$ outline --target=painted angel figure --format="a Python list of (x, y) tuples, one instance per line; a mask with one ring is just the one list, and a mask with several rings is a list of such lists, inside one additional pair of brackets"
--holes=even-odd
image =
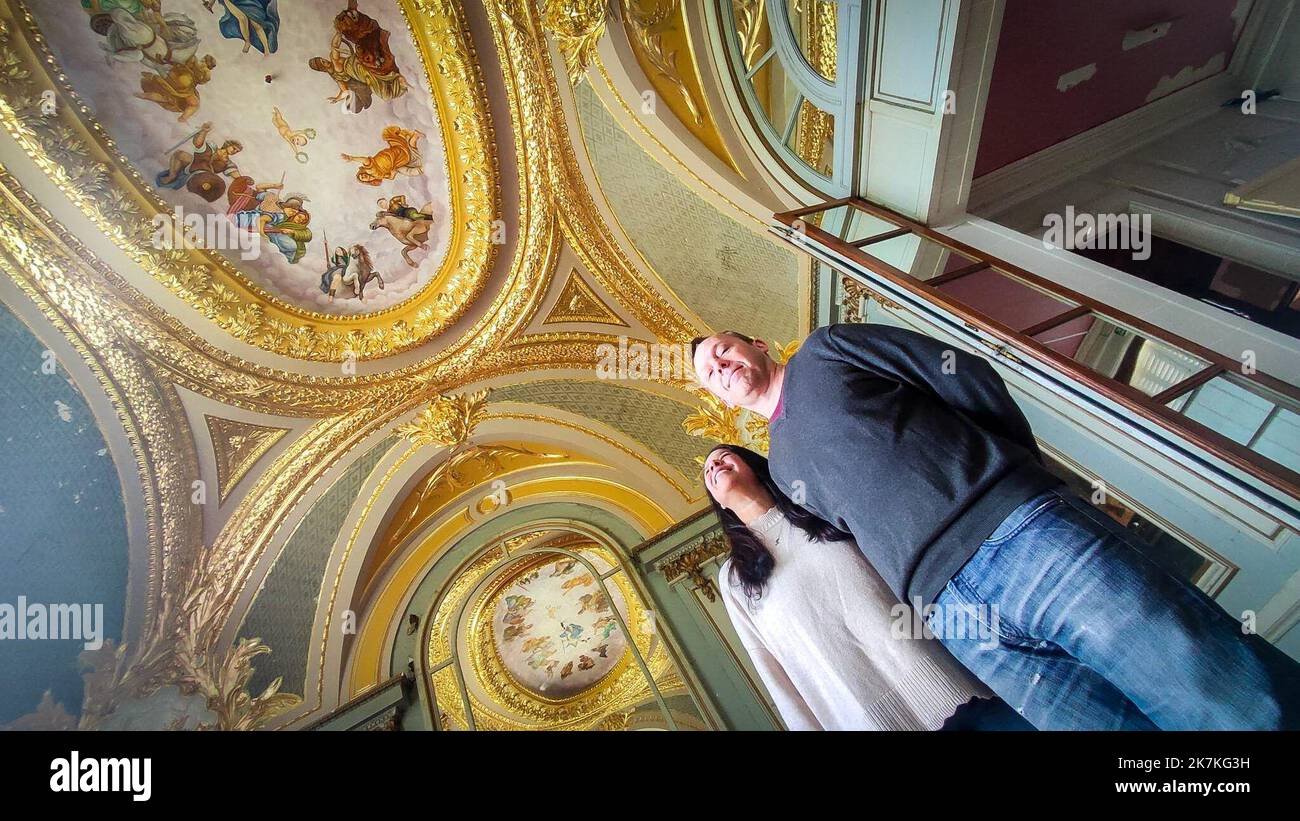
[(252, 47), (266, 55), (276, 52), (278, 45), (277, 41), (280, 24), (277, 0), (202, 0), (208, 12), (213, 12), (217, 3), (221, 4), (224, 13), (218, 24), (223, 38), (243, 40), (244, 45), (242, 51), (246, 54)]

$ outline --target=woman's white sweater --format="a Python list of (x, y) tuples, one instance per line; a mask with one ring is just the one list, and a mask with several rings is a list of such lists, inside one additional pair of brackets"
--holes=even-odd
[(760, 599), (752, 602), (730, 579), (730, 559), (720, 569), (719, 586), (732, 622), (789, 730), (934, 730), (972, 697), (991, 697), (991, 692), (959, 664), (938, 641), (917, 635), (911, 609), (900, 603), (852, 542), (814, 542), (773, 507), (749, 528), (772, 551), (776, 566)]

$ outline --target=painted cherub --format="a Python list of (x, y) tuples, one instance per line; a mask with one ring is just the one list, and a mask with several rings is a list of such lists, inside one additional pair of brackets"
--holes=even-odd
[(300, 149), (305, 147), (309, 141), (316, 138), (317, 134), (315, 129), (309, 128), (293, 130), (278, 107), (273, 106), (273, 123), (282, 139), (289, 144), (297, 162), (304, 163), (308, 161), (308, 155)]

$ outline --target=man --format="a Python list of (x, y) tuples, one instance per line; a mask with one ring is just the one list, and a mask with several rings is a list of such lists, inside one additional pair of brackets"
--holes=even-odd
[[(233, 158), (244, 149), (238, 140), (226, 140), (215, 148), (207, 139), (212, 128), (212, 122), (204, 122), (190, 139), (196, 151), (192, 153), (181, 148), (171, 153), (168, 169), (156, 175), (156, 184), (161, 187), (179, 189), (184, 186), (192, 175), (206, 173), (213, 175), (214, 179), (219, 175), (234, 177), (238, 175), (238, 169)], [(218, 192), (215, 196), (209, 197), (209, 202), (214, 200), (223, 192)]]
[(391, 215), (414, 222), (423, 220), (427, 221), (432, 220), (432, 214), (423, 212), (413, 206), (409, 205), (404, 195), (395, 195), (388, 200), (384, 210)]
[[(1296, 728), (1300, 666), (1260, 637), (1242, 634), (1239, 624), (1200, 591), (1163, 571), (1137, 550), (1121, 527), (1070, 492), (1045, 469), (1029, 424), (988, 362), (914, 332), (874, 324), (841, 324), (816, 329), (786, 366), (771, 360), (766, 343), (729, 331), (693, 341), (695, 375), (704, 387), (730, 406), (740, 406), (769, 419), (771, 474), (785, 494), (849, 533), (900, 600), (931, 611), (926, 623), (963, 664), (1040, 729)], [(986, 630), (953, 630), (977, 618)]]
[(349, 265), (351, 261), (351, 257), (346, 247), (340, 246), (329, 256), (329, 265), (322, 275), (320, 285), (322, 292), (328, 296), (330, 303), (334, 302), (336, 296), (347, 282)]

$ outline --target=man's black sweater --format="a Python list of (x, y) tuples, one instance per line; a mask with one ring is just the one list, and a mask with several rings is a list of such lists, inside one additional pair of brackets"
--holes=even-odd
[(816, 329), (786, 366), (779, 412), (770, 424), (770, 470), (779, 487), (794, 500), (854, 536), (859, 548), (901, 601), (931, 603), (997, 526), (1019, 505), (1061, 481), (1045, 470), (1029, 424), (989, 362), (917, 333), (885, 325), (840, 323)]

